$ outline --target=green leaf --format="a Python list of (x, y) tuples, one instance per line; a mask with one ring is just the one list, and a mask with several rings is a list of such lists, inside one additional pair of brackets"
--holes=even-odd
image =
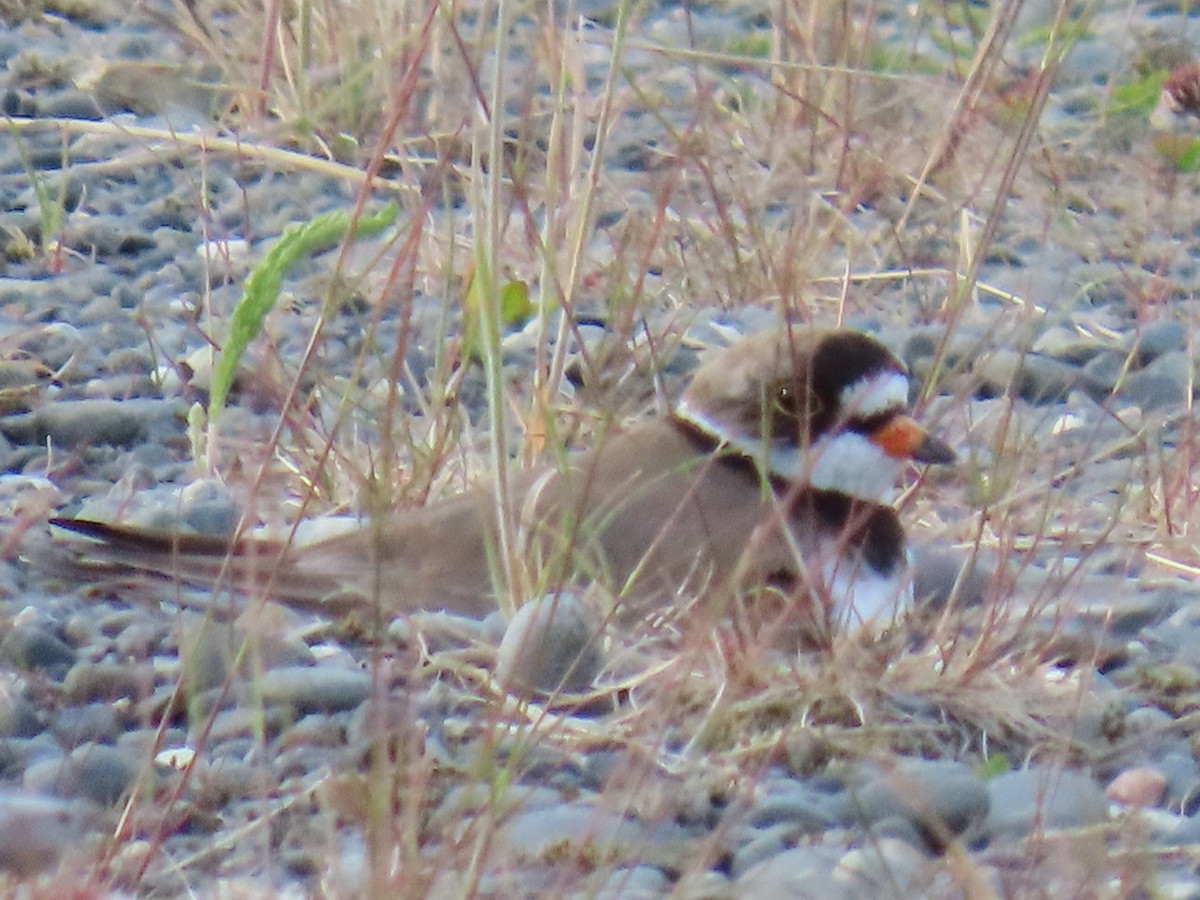
[(1177, 171), (1181, 173), (1192, 173), (1200, 170), (1200, 140), (1193, 140), (1183, 151), (1176, 160), (1174, 165)]
[(1047, 44), (1055, 40), (1064, 53), (1080, 41), (1086, 39), (1097, 39), (1096, 33), (1091, 30), (1089, 19), (1085, 18), (1066, 22), (1057, 27), (1052, 23), (1032, 29), (1018, 38), (1017, 45), (1024, 48)]
[(1164, 69), (1133, 81), (1117, 85), (1113, 91), (1109, 112), (1113, 115), (1131, 115), (1142, 116), (1147, 115), (1155, 108), (1168, 74)]
[(517, 328), (522, 326), (529, 320), (533, 313), (533, 306), (529, 298), (529, 287), (524, 281), (512, 281), (504, 285), (501, 289), (500, 307), (501, 311), (501, 324), (508, 328)]
[[(533, 315), (535, 311), (527, 283), (515, 280), (503, 284), (499, 290), (499, 322), (501, 330), (514, 330), (524, 325)], [(485, 301), (480, 279), (473, 276), (467, 289), (464, 310), (464, 354), (473, 360), (480, 361), (483, 357), (480, 311), (480, 306)]]
[(259, 335), (265, 318), (277, 301), (284, 277), (302, 259), (336, 246), (352, 228), (355, 237), (378, 233), (395, 222), (399, 211), (398, 204), (387, 204), (378, 214), (354, 218), (349, 212), (339, 211), (319, 216), (309, 222), (288, 226), (246, 280), (241, 298), (232, 314), (229, 333), (214, 368), (210, 397), (209, 422), (215, 421), (224, 406), (241, 358), (252, 340)]
[(985, 779), (991, 779), (1007, 773), (1012, 770), (1012, 765), (1008, 758), (1002, 753), (996, 753), (988, 757), (978, 768), (978, 774)]

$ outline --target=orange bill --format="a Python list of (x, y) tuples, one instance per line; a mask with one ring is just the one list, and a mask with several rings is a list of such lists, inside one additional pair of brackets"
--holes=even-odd
[(918, 462), (934, 464), (943, 464), (955, 462), (956, 456), (954, 451), (941, 440), (931, 435), (911, 417), (903, 415), (897, 415), (869, 435), (870, 440), (883, 449), (886, 454), (896, 459), (911, 459)]

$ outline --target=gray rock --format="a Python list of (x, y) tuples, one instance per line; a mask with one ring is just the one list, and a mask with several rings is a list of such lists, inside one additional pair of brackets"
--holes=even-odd
[(1165, 652), (1175, 664), (1193, 666), (1200, 664), (1200, 603), (1189, 593), (1184, 594), (1184, 601), (1165, 621), (1146, 628), (1142, 636), (1146, 640), (1152, 641), (1161, 653)]
[(914, 605), (919, 610), (942, 611), (953, 598), (956, 608), (962, 609), (977, 606), (985, 599), (989, 585), (995, 573), (987, 570), (972, 553), (936, 548), (914, 548), (912, 573)]
[(158, 725), (148, 724), (139, 727), (132, 723), (117, 739), (115, 744), (118, 748), (143, 760), (156, 756), (167, 748), (174, 748), (179, 752), (189, 739), (187, 729), (181, 726), (170, 727), (160, 732)]
[(165, 629), (162, 623), (145, 618), (140, 620), (131, 622), (116, 633), (113, 640), (113, 646), (116, 653), (120, 658), (141, 661), (151, 658), (160, 647), (165, 637)]
[(1172, 617), (1181, 607), (1197, 603), (1195, 591), (1166, 587), (1153, 590), (1134, 590), (1132, 584), (1114, 589), (1111, 577), (1088, 579), (1082, 584), (1081, 597), (1076, 606), (1076, 614), (1093, 620), (1117, 638), (1132, 639)]
[(410, 736), (424, 733), (417, 722), (416, 712), (406, 696), (389, 695), (378, 698), (373, 702), (360, 704), (352, 713), (346, 731), (345, 743), (355, 751), (364, 751), (369, 746), (379, 741), (397, 741), (401, 747)]
[(1106, 349), (1104, 344), (1082, 337), (1073, 328), (1057, 327), (1050, 329), (1038, 336), (1031, 348), (1036, 353), (1076, 366), (1083, 366)]
[(97, 105), (94, 98), (87, 92), (71, 90), (63, 92), (57, 92), (39, 102), (39, 111), (42, 115), (53, 118), (64, 118), (100, 121), (104, 116), (102, 112)]
[(1146, 327), (1138, 337), (1133, 351), (1140, 365), (1147, 365), (1167, 354), (1186, 350), (1188, 335), (1187, 328), (1182, 322), (1175, 320), (1161, 320)]
[(1006, 773), (988, 782), (991, 805), (983, 830), (994, 837), (1022, 838), (1034, 829), (1045, 830), (1080, 827), (1105, 822), (1108, 817), (1108, 806), (1103, 790), (1095, 780), (1081, 772), (1048, 767), (1041, 767)]
[[(222, 624), (190, 617), (187, 635), (180, 637), (180, 658), (187, 678), (196, 678), (199, 688), (214, 688), (222, 683), (230, 666), (244, 647), (252, 647), (253, 653), (242, 656), (241, 673), (250, 678), (260, 668), (303, 668), (316, 665), (317, 659), (311, 648), (287, 627), (289, 612), (281, 610), (281, 618), (270, 626), (252, 625), (248, 630), (240, 626), (230, 629)], [(337, 666), (325, 664), (329, 669)]]
[(610, 873), (593, 896), (597, 900), (656, 900), (669, 894), (671, 890), (671, 882), (661, 870), (648, 865), (639, 865), (628, 868), (620, 868)]
[[(121, 217), (108, 215), (80, 217), (79, 222), (70, 221), (63, 237), (71, 246), (99, 256), (111, 256), (121, 252), (125, 241), (143, 238), (143, 233), (135, 228), (131, 230), (129, 222)], [(109, 307), (108, 297), (97, 297), (85, 307), (77, 321), (83, 324), (102, 323), (106, 321), (103, 313), (108, 313), (108, 321), (116, 317), (111, 314), (116, 311), (116, 307)], [(104, 307), (96, 306), (99, 301)]]
[(50, 373), (47, 368), (34, 360), (28, 359), (0, 359), (0, 389), (18, 391), (24, 389), (32, 389), (46, 382)]
[(835, 900), (844, 896), (841, 890), (833, 887), (833, 873), (842, 856), (841, 851), (833, 848), (798, 846), (773, 856), (754, 866), (734, 881), (734, 896), (761, 900), (801, 900), (807, 898)]
[(122, 730), (122, 726), (113, 703), (94, 703), (80, 706), (69, 706), (61, 710), (55, 719), (51, 728), (52, 732), (62, 745), (67, 748), (75, 747), (89, 742), (110, 742), (116, 740)]
[(939, 850), (952, 840), (988, 817), (989, 793), (984, 781), (965, 765), (953, 761), (912, 759), (903, 761), (891, 771), (882, 774), (856, 791), (849, 791), (852, 816), (866, 826), (893, 817), (907, 819), (918, 829), (931, 849)]
[(85, 805), (74, 801), (30, 793), (0, 791), (0, 833), (5, 837), (0, 843), (0, 869), (22, 878), (32, 876), (55, 867), (59, 861), (85, 835), (92, 813)]
[(909, 368), (912, 369), (935, 355), (941, 339), (940, 333), (930, 329), (918, 329), (909, 335), (900, 351), (901, 357)]
[(980, 352), (980, 342), (977, 336), (958, 329), (946, 338), (944, 327), (915, 328), (907, 338), (901, 351), (901, 357), (918, 381), (924, 381), (931, 375), (937, 352), (946, 339), (944, 357), (941, 361), (943, 372), (954, 370), (962, 371), (967, 365), (967, 361), (977, 358)]
[(145, 439), (152, 421), (175, 417), (178, 408), (177, 404), (151, 399), (126, 400), (87, 399), (49, 403), (33, 412), (0, 417), (0, 432), (16, 443), (41, 445), (48, 441), (69, 448), (97, 445), (129, 446)]
[(100, 805), (115, 804), (130, 786), (138, 768), (144, 760), (139, 760), (129, 753), (107, 745), (88, 743), (78, 747), (68, 756), (46, 756), (31, 762), (23, 774), (22, 781), (24, 788), (65, 797), (82, 797)]
[(0, 738), (14, 738), (31, 737), (42, 732), (42, 723), (35, 707), (22, 694), (14, 681), (6, 677), (0, 685)]
[(1180, 408), (1186, 404), (1189, 396), (1189, 387), (1186, 373), (1181, 377), (1173, 374), (1148, 369), (1132, 373), (1125, 379), (1115, 394), (1118, 400), (1135, 405), (1145, 411)]
[(75, 662), (76, 654), (73, 648), (38, 624), (29, 623), (14, 626), (0, 642), (0, 658), (20, 669), (29, 670), (41, 670), (62, 675)]
[(782, 824), (810, 832), (824, 831), (843, 819), (847, 806), (846, 793), (815, 789), (803, 782), (795, 782), (793, 787), (775, 791), (755, 805), (750, 814), (750, 824), (759, 828)]
[(475, 816), (485, 809), (490, 809), (499, 815), (514, 817), (520, 814), (556, 808), (562, 804), (562, 797), (559, 792), (541, 785), (511, 785), (499, 794), (481, 781), (457, 785), (449, 791), (430, 817), (430, 826), (435, 829), (454, 829), (464, 820)]
[(637, 823), (591, 803), (574, 803), (518, 812), (501, 829), (499, 838), (506, 861), (515, 858), (544, 860), (568, 852), (575, 854), (586, 851), (602, 858), (627, 858), (645, 842), (645, 830)]
[(1030, 352), (1023, 352), (1002, 348), (983, 355), (976, 361), (972, 370), (979, 383), (978, 393), (984, 397), (1012, 394), (1034, 404), (1045, 404), (1063, 401), (1078, 384), (1082, 376), (1082, 370), (1072, 365)]
[(49, 731), (44, 730), (29, 738), (10, 738), (0, 744), (0, 757), (5, 765), (4, 774), (8, 777), (20, 776), (20, 769), (40, 759), (58, 759), (64, 755), (61, 746)]
[(1115, 390), (1118, 384), (1127, 376), (1129, 364), (1128, 353), (1114, 349), (1104, 351), (1094, 357), (1083, 366), (1083, 386), (1091, 396), (1099, 398)]
[(232, 534), (240, 518), (240, 510), (228, 502), (214, 501), (194, 505), (185, 512), (184, 524), (197, 534), (219, 536), (227, 536)]
[(199, 534), (219, 536), (231, 535), (236, 527), (241, 516), (241, 511), (224, 485), (212, 479), (203, 479), (189, 485), (180, 492), (180, 514), (184, 525)]
[[(209, 730), (210, 739), (219, 742), (226, 742), (233, 738), (254, 736), (262, 733), (269, 737), (280, 734), (291, 722), (294, 717), (293, 710), (280, 706), (269, 707), (265, 710), (249, 706), (242, 706), (218, 711)], [(202, 715), (197, 717), (197, 726), (207, 727), (208, 710), (204, 710)], [(203, 703), (196, 703), (197, 710), (203, 709)], [(198, 732), (193, 738), (199, 739)]]
[(877, 900), (881, 897), (915, 897), (926, 896), (924, 889), (928, 881), (928, 859), (907, 842), (891, 837), (883, 837), (846, 853), (838, 863), (833, 874), (833, 882), (847, 900)]
[(1193, 815), (1183, 819), (1177, 826), (1163, 833), (1156, 835), (1156, 841), (1160, 846), (1177, 847), (1200, 844), (1200, 815)]
[[(419, 611), (393, 620), (388, 629), (389, 638), (401, 644), (409, 644), (413, 639), (414, 633), (418, 633), (428, 652), (439, 652), (464, 648), (476, 642), (488, 643), (494, 646), (499, 644), (504, 630), (494, 633), (486, 627), (486, 623), (492, 620), (492, 615), (482, 622), (477, 619), (436, 610), (432, 611)], [(503, 624), (503, 616), (496, 612), (496, 616)]]
[(496, 677), (507, 690), (520, 695), (579, 693), (589, 689), (604, 663), (602, 646), (603, 632), (598, 616), (573, 593), (564, 592), (556, 596), (546, 597), (527, 603), (518, 610), (509, 624), (497, 654)]
[(113, 662), (97, 662), (82, 661), (71, 668), (64, 679), (63, 694), (71, 703), (85, 703), (99, 701), (109, 701), (128, 698), (139, 699), (150, 695), (154, 687), (156, 677), (152, 663), (125, 665)]
[(929, 844), (924, 834), (910, 819), (899, 816), (888, 816), (874, 823), (867, 829), (868, 841), (875, 842), (884, 839), (899, 840), (920, 851), (925, 852), (929, 851)]
[(204, 619), (191, 613), (185, 613), (175, 622), (178, 633), (178, 661), (188, 696), (220, 687), (225, 682), (238, 649), (239, 639), (228, 626)]
[(114, 60), (107, 65), (96, 80), (93, 89), (96, 105), (108, 114), (130, 110), (140, 116), (165, 116), (178, 128), (202, 123), (218, 101), (218, 91), (206, 70), (198, 66), (188, 67), (136, 60)]
[(61, 796), (71, 792), (65, 789), (67, 782), (64, 776), (64, 766), (65, 756), (56, 744), (53, 752), (39, 752), (29, 760), (20, 774), (21, 786), (28, 791)]
[(670, 896), (693, 898), (700, 900), (721, 900), (734, 897), (731, 879), (717, 870), (710, 869), (701, 871), (689, 870), (683, 872)]
[(1181, 810), (1187, 815), (1193, 815), (1200, 807), (1200, 766), (1186, 748), (1166, 752), (1155, 762), (1157, 769), (1166, 777), (1166, 791), (1165, 802), (1168, 807)]
[(1129, 711), (1125, 716), (1122, 723), (1122, 732), (1131, 749), (1135, 749), (1142, 758), (1152, 757), (1156, 758), (1187, 748), (1187, 741), (1184, 735), (1179, 734), (1174, 717), (1156, 706), (1148, 704), (1143, 704)]
[(257, 678), (256, 691), (264, 704), (287, 706), (301, 712), (353, 710), (370, 695), (372, 681), (369, 674), (356, 670), (337, 669), (327, 666), (289, 666), (266, 671)]
[(734, 850), (729, 866), (729, 873), (734, 879), (738, 878), (763, 861), (784, 852), (796, 844), (798, 831), (794, 826), (787, 824), (778, 824), (755, 831), (750, 839)]
[(84, 797), (102, 806), (114, 804), (121, 799), (131, 785), (140, 765), (144, 762), (110, 746), (98, 744), (85, 744), (75, 749), (65, 761), (67, 779), (72, 789), (67, 793)]

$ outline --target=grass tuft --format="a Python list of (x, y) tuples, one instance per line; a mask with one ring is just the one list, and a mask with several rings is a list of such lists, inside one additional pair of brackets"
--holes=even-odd
[(376, 234), (395, 223), (399, 210), (398, 205), (390, 204), (377, 214), (354, 217), (345, 212), (333, 212), (318, 217), (309, 222), (289, 226), (273, 244), (271, 248), (246, 279), (242, 296), (230, 317), (228, 336), (214, 368), (209, 407), (209, 422), (215, 422), (223, 409), (244, 352), (259, 334), (267, 314), (275, 307), (284, 278), (299, 261), (336, 246), (346, 238), (364, 237)]

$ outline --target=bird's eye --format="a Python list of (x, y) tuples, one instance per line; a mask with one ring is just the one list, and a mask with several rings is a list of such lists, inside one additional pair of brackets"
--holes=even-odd
[(771, 421), (770, 430), (776, 433), (794, 433), (803, 422), (807, 425), (810, 418), (819, 414), (820, 406), (815, 396), (802, 384), (789, 380), (772, 385), (768, 397), (768, 405), (765, 411)]
[(772, 393), (770, 414), (774, 418), (784, 422), (791, 422), (799, 418), (803, 413), (802, 407), (805, 399), (796, 385), (790, 382), (784, 382), (775, 386)]
[(795, 401), (795, 391), (790, 385), (784, 384), (777, 387), (775, 399), (775, 405), (778, 410), (785, 411), (790, 411), (794, 409)]

